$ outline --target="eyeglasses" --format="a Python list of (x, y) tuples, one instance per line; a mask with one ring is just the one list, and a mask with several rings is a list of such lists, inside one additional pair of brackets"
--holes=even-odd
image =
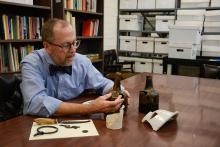
[(65, 43), (61, 45), (47, 41), (49, 44), (59, 47), (67, 51), (68, 49), (69, 51), (72, 47), (76, 49), (79, 47), (80, 43), (80, 41), (78, 40), (76, 40), (71, 43), (67, 42), (69, 43)]

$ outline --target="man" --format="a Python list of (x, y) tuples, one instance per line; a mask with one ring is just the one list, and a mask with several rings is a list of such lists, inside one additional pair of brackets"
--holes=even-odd
[[(76, 53), (79, 43), (76, 39), (76, 35), (70, 24), (63, 20), (57, 19), (51, 19), (44, 24), (42, 31), (42, 37), (44, 49), (35, 51), (25, 57), (21, 64), (22, 66), (22, 78), (21, 89), (24, 100), (24, 114), (38, 115), (40, 116), (49, 117), (53, 115), (84, 114), (100, 112), (112, 112), (119, 109), (123, 101), (120, 96), (114, 101), (107, 101), (111, 96), (110, 92), (113, 85), (112, 81), (103, 77), (101, 73), (93, 66), (91, 62), (86, 56)], [(87, 105), (85, 104), (79, 104), (67, 102), (66, 101), (78, 96), (86, 89), (95, 89), (103, 95), (99, 97)], [(65, 66), (65, 69), (61, 68)], [(130, 94), (126, 91), (128, 95)]]

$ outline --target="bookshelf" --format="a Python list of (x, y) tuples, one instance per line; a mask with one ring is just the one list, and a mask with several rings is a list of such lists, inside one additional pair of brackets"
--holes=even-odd
[(0, 0), (0, 58), (0, 74), (7, 73), (20, 73), (20, 66), (19, 64), (23, 57), (33, 50), (39, 49), (43, 47), (42, 44), (40, 31), (42, 26), (45, 21), (53, 16), (52, 5), (52, 0), (33, 0), (33, 5), (31, 4), (20, 3), (17, 1), (13, 2), (3, 1), (5, 0)]
[[(76, 39), (81, 40), (81, 44), (80, 46), (77, 50), (77, 52), (88, 56), (93, 58), (90, 58), (94, 66), (101, 72), (103, 72), (103, 30), (104, 8), (104, 0), (81, 0), (77, 1), (73, 0), (67, 0), (65, 1), (57, 1), (53, 3), (53, 7), (54, 9), (53, 13), (54, 17), (64, 19), (68, 21), (73, 25), (76, 30)], [(87, 32), (84, 30), (87, 29)], [(81, 3), (76, 3), (79, 2)]]

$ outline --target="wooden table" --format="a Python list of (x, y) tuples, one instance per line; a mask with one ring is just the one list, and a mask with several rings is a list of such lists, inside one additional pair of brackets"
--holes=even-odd
[(0, 147), (53, 147), (55, 146), (60, 147), (73, 146), (77, 147), (81, 146), (90, 147), (168, 147), (220, 147), (220, 81), (218, 80), (205, 79), (201, 78), (166, 75), (153, 75), (153, 82), (155, 89), (160, 93), (160, 109), (164, 109), (172, 111), (179, 111), (179, 115), (176, 120), (168, 123), (157, 132), (153, 131), (150, 125), (141, 123), (141, 120), (145, 115), (138, 112), (138, 105), (139, 91), (143, 89), (145, 84), (145, 79), (146, 73), (144, 73), (127, 79), (122, 82), (125, 87), (129, 90), (133, 98), (129, 107), (127, 115), (123, 121), (123, 129), (117, 130), (110, 130), (106, 128), (105, 121), (98, 117), (93, 119), (95, 125), (99, 133), (99, 136), (89, 137), (84, 137), (60, 139), (29, 141), (29, 136), (34, 116), (22, 116), (0, 123)]

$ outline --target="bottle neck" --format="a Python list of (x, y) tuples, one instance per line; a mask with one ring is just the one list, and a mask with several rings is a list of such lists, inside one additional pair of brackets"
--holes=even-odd
[(153, 87), (153, 85), (152, 76), (147, 76), (146, 79), (145, 89), (152, 89)]
[(120, 85), (121, 77), (120, 76), (116, 76), (114, 83), (113, 90), (115, 91), (119, 91), (120, 89)]

